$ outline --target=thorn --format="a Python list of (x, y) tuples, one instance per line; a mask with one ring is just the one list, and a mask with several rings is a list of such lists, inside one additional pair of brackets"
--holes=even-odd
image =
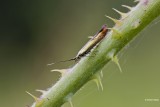
[(119, 11), (117, 9), (113, 8), (112, 9), (121, 15), (122, 19), (127, 17), (127, 14)]
[(122, 7), (124, 7), (130, 10), (132, 10), (132, 7), (126, 5), (122, 5)]
[(103, 90), (103, 86), (100, 75), (99, 74), (95, 74), (93, 78), (93, 80), (96, 84), (98, 88), (99, 91), (100, 88), (101, 87), (102, 92)]
[(71, 107), (73, 107), (73, 104), (70, 98), (68, 101)]
[(100, 73), (101, 77), (103, 77), (103, 73), (102, 69)]
[(118, 67), (121, 73), (122, 73), (122, 70), (118, 60), (117, 56), (113, 56), (115, 57), (112, 57), (112, 61), (115, 62), (115, 63)]
[(108, 57), (117, 65), (121, 73), (122, 73), (122, 70), (120, 64), (119, 64), (117, 56), (115, 56), (116, 50), (115, 49), (111, 50), (108, 54)]
[(72, 106), (70, 107), (73, 107), (73, 104), (71, 100), (72, 100), (73, 93), (69, 93), (64, 99), (65, 102), (70, 102), (68, 103)]
[(108, 16), (104, 15), (115, 23), (115, 24), (120, 25), (123, 23), (119, 20), (113, 18), (109, 16)]
[(38, 98), (32, 94), (27, 91), (25, 92), (28, 94), (37, 102), (39, 101), (39, 98)]
[(97, 79), (93, 79), (93, 80), (96, 84), (99, 91), (100, 88), (98, 87), (100, 87)]
[(98, 79), (100, 86), (103, 92), (103, 85), (100, 77), (99, 75)]
[(43, 94), (47, 92), (43, 90), (42, 90), (36, 89), (37, 92), (41, 92)]
[(59, 72), (60, 72), (62, 76), (62, 77), (66, 74), (67, 70), (68, 69), (53, 69), (55, 70), (51, 70), (51, 72), (56, 72), (54, 71)]

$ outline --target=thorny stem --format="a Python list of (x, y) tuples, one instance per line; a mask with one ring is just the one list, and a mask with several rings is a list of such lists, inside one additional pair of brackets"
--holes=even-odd
[[(139, 2), (136, 6), (131, 8), (131, 7), (123, 5), (123, 6), (131, 10), (129, 12), (125, 14), (117, 11), (123, 17), (119, 20), (113, 19), (115, 23), (115, 25), (107, 35), (107, 38), (104, 39), (95, 50), (98, 50), (96, 55), (94, 58), (86, 57), (82, 58), (78, 63), (71, 68), (64, 70), (64, 69), (62, 70), (66, 72), (65, 73), (57, 83), (48, 90), (45, 93), (44, 91), (41, 97), (36, 99), (35, 103), (31, 106), (34, 107), (59, 107), (66, 102), (70, 102), (70, 100), (75, 93), (84, 85), (90, 80), (92, 79), (96, 79), (92, 77), (98, 77), (96, 76), (95, 76), (97, 72), (101, 70), (110, 60), (114, 60), (115, 55), (129, 42), (141, 31), (152, 21), (157, 17), (160, 15), (160, 0), (138, 0)], [(91, 52), (91, 56), (95, 53)]]

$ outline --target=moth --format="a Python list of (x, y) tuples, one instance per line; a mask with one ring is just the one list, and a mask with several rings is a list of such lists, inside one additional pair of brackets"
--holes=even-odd
[(75, 57), (67, 60), (57, 62), (49, 64), (47, 65), (52, 65), (56, 63), (70, 61), (74, 60), (77, 61), (81, 59), (81, 58), (85, 56), (90, 52), (91, 52), (91, 50), (99, 44), (104, 38), (107, 34), (108, 30), (107, 26), (105, 25), (103, 25), (101, 29), (98, 31), (100, 32), (98, 32), (84, 45), (80, 50)]

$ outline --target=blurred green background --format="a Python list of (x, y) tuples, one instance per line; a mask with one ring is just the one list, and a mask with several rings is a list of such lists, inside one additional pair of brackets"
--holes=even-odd
[[(111, 9), (114, 8), (124, 12), (129, 10), (120, 6), (123, 4), (131, 6), (137, 5), (131, 0), (59, 0), (7, 0), (1, 1), (0, 12), (0, 107), (24, 107), (32, 104), (33, 100), (30, 96), (25, 93), (26, 90), (37, 96), (41, 95), (34, 89), (46, 89), (48, 88), (57, 81), (60, 75), (59, 73), (50, 73), (50, 69), (66, 68), (72, 65), (74, 63), (64, 63), (51, 66), (45, 66), (49, 63), (70, 58), (76, 55), (79, 49), (88, 41), (87, 37), (95, 34), (100, 29), (103, 24), (107, 24), (109, 28), (113, 26), (113, 22), (107, 19), (104, 15), (108, 15), (115, 18), (119, 18), (118, 14)], [(103, 81), (104, 91), (98, 90), (94, 82), (87, 83), (73, 98), (74, 107), (160, 107), (160, 101), (145, 101), (145, 99), (160, 99), (160, 65), (160, 34), (160, 18), (158, 18), (140, 33), (138, 37), (121, 51), (119, 55), (123, 73), (120, 73), (117, 66), (112, 62), (106, 65), (103, 70), (104, 76)], [(63, 107), (71, 107), (67, 102)]]

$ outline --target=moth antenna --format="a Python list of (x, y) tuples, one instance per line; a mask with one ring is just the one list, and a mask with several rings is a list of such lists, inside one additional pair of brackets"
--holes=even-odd
[(76, 57), (74, 58), (70, 58), (72, 59), (60, 61), (48, 64), (46, 65), (48, 66), (53, 65), (57, 63), (65, 62), (75, 60), (78, 58)]

